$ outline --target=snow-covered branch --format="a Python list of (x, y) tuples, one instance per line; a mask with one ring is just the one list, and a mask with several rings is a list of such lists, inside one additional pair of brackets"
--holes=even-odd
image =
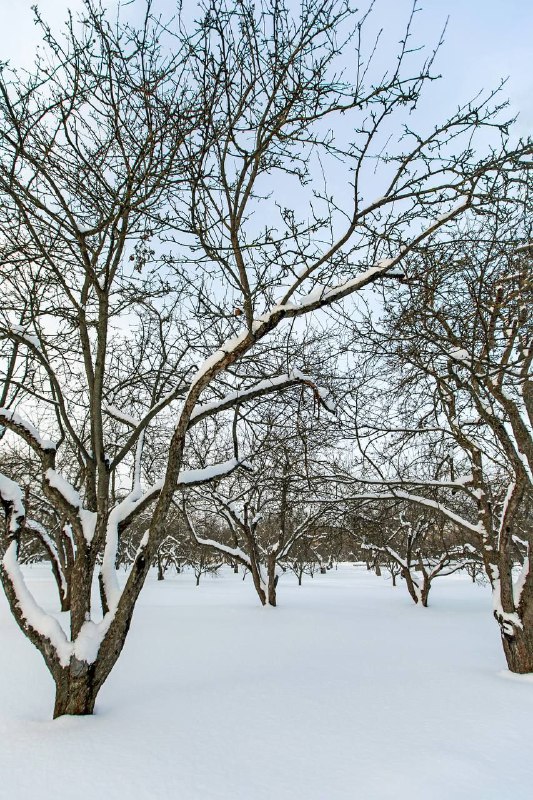
[(194, 425), (206, 418), (222, 412), (242, 403), (297, 385), (304, 385), (310, 387), (321, 404), (330, 412), (334, 411), (333, 403), (328, 398), (328, 391), (316, 385), (312, 378), (295, 369), (291, 373), (272, 378), (266, 379), (251, 387), (229, 393), (222, 397), (204, 404), (197, 405), (191, 415), (190, 426)]
[(371, 501), (388, 500), (398, 500), (410, 502), (418, 505), (433, 509), (461, 527), (465, 530), (478, 536), (484, 534), (484, 529), (481, 523), (474, 524), (442, 504), (426, 497), (399, 490), (389, 492), (373, 493), (362, 493), (343, 498), (346, 501), (350, 501), (367, 500)]
[(57, 448), (56, 443), (42, 436), (37, 428), (31, 423), (22, 417), (16, 412), (7, 408), (0, 408), (0, 424), (16, 433), (27, 442), (34, 451), (43, 456), (47, 453), (52, 456)]

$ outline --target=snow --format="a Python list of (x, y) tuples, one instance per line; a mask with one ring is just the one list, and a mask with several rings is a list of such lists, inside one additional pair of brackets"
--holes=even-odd
[(137, 419), (126, 413), (121, 410), (115, 406), (111, 405), (103, 405), (103, 411), (109, 415), (126, 424), (134, 428), (140, 426), (141, 420)]
[(97, 519), (97, 514), (86, 509), (80, 509), (78, 514), (82, 527), (84, 537), (88, 544), (92, 543), (95, 531)]
[(115, 566), (119, 540), (119, 525), (126, 520), (128, 516), (134, 512), (138, 505), (146, 501), (149, 496), (156, 496), (161, 490), (163, 482), (159, 481), (143, 493), (140, 485), (136, 485), (133, 491), (128, 494), (124, 499), (113, 508), (109, 514), (107, 523), (104, 554), (101, 569), (101, 574), (108, 606), (111, 611), (115, 611), (120, 600), (121, 592), (118, 582)]
[[(283, 388), (292, 381), (313, 382), (312, 376), (303, 374), (299, 369), (293, 369), (290, 373), (275, 377), (265, 379), (252, 386), (234, 391), (212, 401), (202, 404), (196, 405), (190, 417), (191, 422), (207, 415), (215, 414), (220, 410), (224, 409), (237, 401), (244, 402), (247, 398), (254, 397), (278, 388)], [(316, 389), (325, 403), (328, 393), (326, 389)]]
[(178, 486), (182, 486), (208, 482), (231, 472), (241, 465), (246, 466), (246, 463), (234, 458), (224, 462), (214, 464), (204, 468), (198, 469), (184, 470), (179, 473), (178, 482)]
[(453, 359), (465, 363), (470, 363), (472, 357), (470, 353), (466, 349), (460, 348), (450, 348), (448, 355)]
[(299, 307), (302, 309), (313, 306), (317, 302), (322, 301), (327, 302), (340, 298), (348, 294), (367, 283), (375, 276), (386, 270), (395, 260), (390, 259), (384, 266), (377, 265), (360, 273), (355, 277), (342, 284), (339, 284), (327, 290), (323, 287), (319, 287), (300, 299)]
[(29, 344), (33, 347), (40, 351), (41, 350), (39, 338), (33, 334), (29, 333), (27, 329), (19, 325), (11, 324), (10, 329), (13, 333), (23, 339)]
[[(444, 505), (438, 502), (420, 495), (416, 495), (405, 491), (395, 489), (393, 492), (373, 493), (368, 492), (355, 495), (350, 499), (368, 500), (391, 499), (399, 499), (408, 500), (423, 506), (438, 510), (445, 516), (463, 528), (481, 536), (486, 535), (485, 528), (481, 522), (474, 524), (470, 522), (465, 518), (460, 516)], [(453, 482), (445, 485), (454, 486)]]
[(49, 439), (43, 438), (37, 428), (31, 423), (22, 417), (16, 412), (11, 409), (0, 407), (0, 416), (7, 420), (11, 421), (15, 425), (25, 430), (36, 442), (38, 446), (45, 450), (57, 450), (57, 444)]
[(96, 513), (83, 508), (82, 501), (79, 492), (61, 475), (53, 469), (50, 468), (45, 471), (45, 477), (51, 487), (58, 491), (69, 506), (76, 510), (81, 524), (84, 537), (88, 544), (90, 544), (94, 536), (97, 519)]
[(116, 609), (108, 612), (100, 622), (96, 623), (90, 620), (85, 621), (81, 628), (77, 638), (71, 647), (74, 656), (80, 661), (85, 661), (90, 664), (95, 662), (97, 658), (100, 646), (114, 618)]
[(74, 509), (80, 509), (82, 504), (80, 496), (76, 489), (62, 476), (58, 472), (51, 468), (48, 468), (45, 473), (45, 477), (50, 486), (58, 491), (66, 502)]
[(189, 391), (190, 393), (197, 383), (203, 379), (205, 375), (209, 371), (225, 358), (225, 356), (234, 351), (244, 342), (248, 335), (248, 331), (244, 330), (235, 337), (226, 340), (217, 351), (210, 356), (200, 365), (191, 382)]
[(523, 565), (516, 580), (513, 585), (513, 598), (515, 606), (518, 606), (521, 598), (522, 592), (525, 586), (529, 572), (529, 557), (525, 557)]
[[(197, 589), (192, 574), (176, 575), (160, 583), (152, 575), (140, 599), (125, 650), (99, 697), (95, 717), (50, 719), (54, 688), (37, 651), (22, 637), (0, 597), (0, 716), (2, 796), (11, 800), (70, 800), (74, 791), (77, 800), (272, 800), (411, 800), (415, 796), (441, 800), (529, 800), (531, 793), (530, 730), (533, 711), (533, 687), (529, 678), (511, 676), (505, 669), (498, 628), (491, 616), (490, 592), (461, 575), (438, 579), (429, 609), (416, 609), (402, 584), (395, 589), (387, 579), (348, 564), (297, 585), (293, 575), (280, 577), (278, 609), (261, 609), (249, 580), (226, 569), (218, 579), (204, 578)], [(43, 567), (24, 568), (30, 587), (45, 610), (56, 609), (56, 590)]]
[(0, 499), (5, 503), (11, 505), (11, 510), (10, 531), (15, 533), (19, 526), (18, 519), (24, 516), (25, 512), (24, 508), (22, 492), (18, 484), (0, 472)]
[(17, 543), (13, 540), (7, 548), (3, 558), (3, 567), (10, 579), (17, 598), (17, 604), (28, 625), (48, 639), (56, 651), (60, 662), (64, 666), (68, 665), (72, 651), (72, 645), (67, 639), (64, 632), (56, 618), (42, 608), (35, 600), (26, 583), (17, 559)]

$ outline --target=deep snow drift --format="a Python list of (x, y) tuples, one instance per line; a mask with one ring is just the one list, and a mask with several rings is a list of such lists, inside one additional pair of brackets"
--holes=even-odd
[[(407, 800), (417, 796), (429, 800), (528, 800), (532, 797), (531, 728), (533, 717), (533, 677), (514, 678), (506, 671), (488, 590), (472, 585), (468, 577), (457, 575), (435, 581), (428, 610), (414, 606), (403, 585), (393, 589), (389, 581), (348, 564), (297, 586), (292, 576), (282, 576), (278, 609), (260, 608), (250, 583), (226, 570), (219, 578), (205, 578), (197, 589), (191, 575), (172, 576), (161, 584), (151, 579), (142, 593), (123, 655), (100, 693), (94, 718), (50, 720), (54, 688), (38, 652), (26, 641), (9, 616), (4, 596), (0, 600), (0, 798), (12, 800), (167, 800)], [(45, 608), (56, 608), (55, 590), (44, 567), (27, 568), (31, 585)]]

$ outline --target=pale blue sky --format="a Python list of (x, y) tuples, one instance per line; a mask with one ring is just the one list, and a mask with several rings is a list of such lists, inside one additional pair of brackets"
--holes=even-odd
[[(501, 76), (509, 76), (506, 94), (511, 100), (513, 111), (520, 111), (519, 133), (530, 133), (533, 125), (533, 0), (422, 0), (422, 11), (417, 18), (418, 40), (431, 42), (435, 40), (448, 15), (450, 19), (445, 45), (439, 57), (438, 66), (444, 78), (438, 88), (432, 88), (432, 98), (441, 111), (450, 109), (471, 96), (479, 89), (495, 86)], [(36, 0), (0, 0), (0, 60), (11, 60), (13, 64), (27, 64), (32, 58), (39, 39), (33, 24), (31, 7)], [(410, 7), (410, 0), (378, 0), (374, 14), (374, 26), (385, 26), (393, 39)], [(68, 7), (75, 11), (81, 7), (81, 0), (41, 0), (37, 3), (43, 14), (54, 26), (61, 23)], [(174, 4), (171, 0), (156, 0), (156, 8), (171, 11)], [(187, 16), (194, 13), (196, 3), (184, 0)], [(110, 5), (114, 5), (113, 0), (103, 0)]]

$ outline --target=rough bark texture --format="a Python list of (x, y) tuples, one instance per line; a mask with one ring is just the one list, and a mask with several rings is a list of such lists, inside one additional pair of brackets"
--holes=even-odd
[(518, 674), (533, 673), (533, 583), (528, 579), (525, 585), (516, 612), (521, 620), (521, 625), (500, 625), (501, 636), (503, 647), (509, 670)]
[(69, 667), (65, 669), (56, 679), (56, 692), (53, 719), (63, 715), (91, 715), (94, 711), (95, 702), (100, 686), (96, 683), (94, 665), (89, 665), (85, 662), (81, 662), (73, 658)]
[(409, 570), (403, 567), (402, 572), (402, 576), (405, 580), (410, 595), (415, 603), (416, 604), (420, 604), (424, 607), (428, 607), (428, 597), (432, 583), (424, 577), (422, 588), (415, 584), (415, 582)]
[(533, 673), (533, 629), (523, 630), (517, 629), (512, 637), (502, 633), (502, 643), (509, 670), (512, 672), (522, 674)]
[(275, 607), (277, 602), (276, 595), (276, 590), (278, 581), (278, 577), (276, 574), (276, 559), (275, 555), (271, 555), (268, 560), (267, 565), (268, 587), (268, 605)]

